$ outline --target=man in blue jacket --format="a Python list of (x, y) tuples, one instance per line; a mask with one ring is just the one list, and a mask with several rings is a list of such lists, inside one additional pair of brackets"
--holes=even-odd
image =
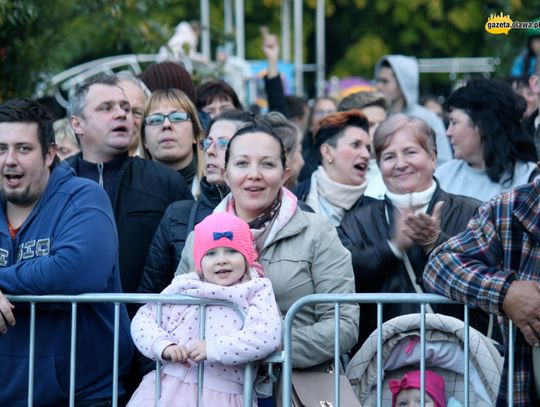
[[(0, 406), (27, 406), (29, 371), (30, 308), (24, 303), (10, 303), (4, 295), (30, 295), (100, 293), (121, 292), (118, 261), (118, 242), (114, 218), (107, 194), (96, 183), (77, 177), (69, 166), (58, 162), (51, 120), (38, 104), (29, 100), (17, 99), (0, 105), (0, 299)], [(113, 331), (114, 311), (113, 304), (80, 304), (77, 309), (75, 388), (76, 406), (110, 406), (113, 389)], [(33, 406), (58, 406), (67, 404), (69, 392), (71, 312), (71, 305), (55, 304), (36, 304)], [(121, 307), (119, 329), (119, 374), (123, 375), (127, 370), (133, 350), (129, 332), (129, 322), (125, 308)], [(119, 393), (124, 393), (120, 384)]]

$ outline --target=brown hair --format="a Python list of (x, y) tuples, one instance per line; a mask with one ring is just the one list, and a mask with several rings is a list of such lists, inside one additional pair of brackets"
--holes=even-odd
[(415, 117), (410, 117), (403, 114), (395, 114), (386, 119), (379, 125), (374, 134), (373, 143), (376, 159), (379, 164), (382, 152), (390, 143), (397, 132), (404, 129), (411, 129), (416, 141), (427, 153), (436, 155), (435, 132), (429, 127), (425, 121)]
[(363, 91), (354, 93), (342, 99), (338, 105), (338, 111), (345, 111), (353, 109), (360, 109), (368, 107), (375, 106), (379, 107), (386, 111), (388, 110), (388, 103), (386, 98), (383, 93), (376, 91)]
[(343, 112), (337, 112), (322, 119), (319, 124), (314, 136), (315, 145), (319, 148), (325, 143), (335, 147), (338, 139), (343, 135), (345, 128), (351, 126), (360, 128), (369, 134), (369, 123), (367, 117), (359, 109), (353, 109)]
[(141, 137), (143, 145), (144, 158), (151, 158), (151, 155), (144, 145), (145, 141), (145, 129), (146, 125), (145, 121), (150, 111), (156, 109), (160, 104), (169, 103), (188, 113), (191, 117), (192, 129), (195, 140), (193, 147), (193, 151), (197, 159), (197, 176), (201, 179), (204, 175), (204, 157), (199, 147), (199, 142), (206, 136), (199, 120), (197, 111), (194, 105), (186, 94), (178, 89), (171, 88), (169, 89), (160, 89), (153, 92), (150, 98), (146, 101), (144, 109), (141, 132)]

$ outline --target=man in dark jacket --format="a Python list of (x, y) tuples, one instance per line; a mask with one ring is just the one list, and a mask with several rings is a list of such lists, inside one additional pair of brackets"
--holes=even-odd
[[(0, 375), (2, 382), (0, 389), (0, 406), (27, 407), (29, 375), (29, 351), (31, 311), (27, 304), (11, 302), (1, 293), (15, 295), (76, 295), (86, 293), (121, 293), (118, 260), (118, 240), (111, 205), (104, 191), (94, 183), (77, 177), (67, 164), (57, 162), (52, 121), (37, 103), (19, 98), (0, 105), (0, 180), (1, 186), (0, 237)], [(114, 308), (112, 304), (79, 304), (77, 311), (75, 386), (75, 405), (96, 407), (111, 406), (113, 391), (113, 368)], [(33, 406), (67, 406), (70, 387), (70, 346), (72, 323), (71, 306), (67, 304), (37, 304), (35, 311)], [(120, 309), (118, 375), (123, 376), (127, 371), (133, 349), (126, 310), (123, 304)], [(125, 393), (120, 382), (119, 395)]]
[(156, 229), (165, 210), (170, 203), (179, 200), (193, 199), (190, 190), (181, 175), (156, 162), (128, 156), (127, 150), (130, 142), (130, 133), (133, 123), (129, 102), (124, 92), (118, 85), (118, 79), (113, 76), (97, 78), (78, 87), (70, 100), (68, 112), (73, 128), (80, 141), (82, 153), (67, 160), (79, 176), (91, 179), (102, 185), (112, 202), (120, 243), (119, 255), (121, 279), (124, 292), (136, 292), (139, 284), (149, 247)]

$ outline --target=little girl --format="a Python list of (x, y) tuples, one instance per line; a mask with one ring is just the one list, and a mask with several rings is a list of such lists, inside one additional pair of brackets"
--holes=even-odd
[[(260, 277), (258, 271), (263, 269), (256, 261), (257, 256), (249, 227), (244, 221), (229, 213), (223, 212), (210, 215), (194, 227), (194, 243), (193, 256), (197, 271), (175, 277), (172, 282), (162, 293), (167, 295), (180, 294), (210, 299), (226, 300), (238, 304), (246, 314), (245, 321), (228, 306), (208, 306), (206, 310), (205, 340), (199, 340), (199, 306), (163, 304), (161, 324), (156, 323), (156, 304), (147, 304), (140, 308), (131, 324), (131, 333), (136, 346), (145, 356), (162, 361), (160, 406), (197, 406), (197, 363), (204, 363), (204, 374), (201, 406), (243, 406), (243, 364), (264, 358), (279, 348), (281, 340), (281, 317), (276, 304), (270, 280)], [(127, 406), (153, 406), (155, 395), (155, 370), (145, 376)]]
[[(421, 372), (418, 370), (406, 373), (400, 380), (390, 380), (388, 384), (392, 395), (392, 407), (420, 407)], [(443, 377), (430, 370), (425, 370), (425, 407), (462, 407), (461, 403), (452, 396), (447, 403), (445, 393), (445, 383)]]

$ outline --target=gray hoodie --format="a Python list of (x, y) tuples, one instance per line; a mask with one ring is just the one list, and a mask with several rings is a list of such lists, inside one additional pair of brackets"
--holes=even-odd
[(419, 78), (419, 70), (417, 58), (400, 55), (386, 55), (377, 62), (375, 69), (375, 77), (378, 77), (378, 73), (382, 63), (386, 60), (392, 68), (397, 81), (405, 98), (405, 108), (401, 113), (422, 119), (435, 131), (436, 135), (437, 157), (437, 164), (449, 161), (453, 156), (450, 144), (448, 140), (443, 122), (436, 114), (418, 104)]

